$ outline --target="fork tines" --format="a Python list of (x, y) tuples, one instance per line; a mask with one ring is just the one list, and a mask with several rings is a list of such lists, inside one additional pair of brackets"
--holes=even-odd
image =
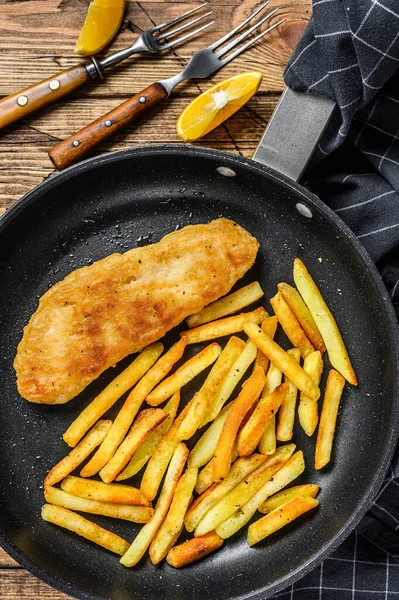
[[(214, 21), (209, 22), (182, 36), (176, 39), (169, 41), (172, 36), (191, 27), (195, 24), (210, 16), (212, 13), (212, 9), (204, 14), (180, 26), (154, 37), (157, 43), (161, 40), (166, 39), (166, 43), (159, 45), (164, 49), (168, 49), (182, 42), (199, 33), (214, 23)], [(160, 32), (181, 21), (196, 12), (204, 8), (209, 2), (205, 2), (200, 5), (170, 20), (152, 28), (150, 31), (151, 33)]]
[[(219, 58), (223, 56), (235, 47), (242, 41), (250, 35), (264, 23), (272, 17), (279, 9), (279, 7), (259, 19), (245, 31), (227, 45), (215, 52), (215, 55)], [(255, 11), (240, 24), (227, 34), (209, 46), (209, 50), (215, 50), (224, 44), (228, 40), (233, 37), (254, 19), (270, 2), (270, 0), (268, 0)], [(246, 43), (240, 47), (234, 52), (222, 60), (223, 65), (233, 59), (250, 46), (284, 22), (284, 18), (257, 35), (253, 37)]]

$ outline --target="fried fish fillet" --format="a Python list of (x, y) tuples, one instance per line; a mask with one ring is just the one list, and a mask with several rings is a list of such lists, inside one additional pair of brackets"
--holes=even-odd
[(201, 310), (209, 303), (228, 293), (232, 287), (254, 263), (259, 245), (256, 239), (240, 226), (227, 219), (217, 219), (208, 224), (192, 225), (167, 235), (158, 243), (133, 249), (123, 254), (113, 254), (89, 266), (77, 269), (47, 291), (40, 300), (38, 308), (25, 328), (14, 363), (19, 393), (30, 402), (50, 404), (62, 404), (73, 398), (104, 371), (128, 355), (137, 352), (158, 339), (188, 316)]

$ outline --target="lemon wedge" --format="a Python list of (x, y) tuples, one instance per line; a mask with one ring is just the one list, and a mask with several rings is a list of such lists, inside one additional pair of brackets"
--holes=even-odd
[(183, 141), (193, 141), (202, 137), (215, 128), (237, 111), (255, 94), (261, 83), (263, 76), (261, 72), (257, 71), (244, 72), (218, 83), (195, 98), (184, 110), (181, 114), (177, 122), (176, 129), (179, 136)]
[(125, 9), (126, 0), (93, 0), (89, 6), (87, 15), (73, 53), (83, 56), (94, 55), (106, 46), (113, 38), (121, 25)]

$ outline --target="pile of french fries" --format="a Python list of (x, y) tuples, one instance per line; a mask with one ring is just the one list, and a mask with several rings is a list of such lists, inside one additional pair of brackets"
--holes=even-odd
[[(320, 487), (311, 483), (286, 488), (305, 470), (304, 454), (292, 442), (296, 412), (304, 432), (311, 437), (318, 427), (315, 445), (315, 469), (323, 469), (330, 461), (338, 411), (345, 380), (357, 386), (357, 380), (338, 327), (320, 292), (302, 261), (295, 259), (293, 277), (296, 287), (280, 282), (277, 294), (269, 301), (275, 313), (271, 317), (263, 306), (249, 312), (238, 312), (264, 297), (259, 283), (255, 282), (213, 303), (187, 320), (189, 329), (181, 334), (179, 341), (165, 352), (161, 341), (150, 345), (83, 410), (63, 435), (64, 440), (73, 450), (50, 470), (44, 482), (45, 505), (42, 509), (43, 519), (72, 531), (121, 556), (120, 562), (127, 567), (134, 567), (149, 549), (150, 559), (155, 565), (164, 559), (173, 567), (182, 567), (205, 556), (223, 545), (224, 541), (246, 525), (257, 512), (265, 515), (248, 526), (247, 542), (251, 547), (320, 503), (315, 499)], [(129, 542), (81, 516), (80, 511), (145, 524), (133, 541)], [(207, 368), (206, 380), (179, 413), (180, 389)], [(189, 344), (209, 341), (208, 345), (172, 371)], [(320, 386), (326, 350), (331, 366), (319, 411)], [(102, 418), (124, 393), (131, 390), (113, 421)], [(292, 347), (286, 350), (274, 341), (278, 325), (282, 328)], [(121, 483), (143, 471), (140, 489)], [(201, 428), (202, 435), (190, 451), (186, 444)], [(178, 539), (184, 529), (194, 535), (179, 545)], [(223, 349), (215, 339), (230, 336)], [(71, 475), (80, 466), (80, 477)]]

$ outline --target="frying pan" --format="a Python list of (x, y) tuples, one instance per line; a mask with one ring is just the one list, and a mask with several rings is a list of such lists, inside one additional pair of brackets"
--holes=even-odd
[[(272, 135), (264, 137), (255, 157), (282, 168), (291, 178), (257, 162), (218, 151), (179, 145), (148, 147), (108, 154), (83, 162), (45, 181), (13, 206), (0, 221), (0, 318), (2, 329), (0, 358), (2, 363), (0, 427), (0, 507), (1, 545), (25, 568), (63, 592), (83, 599), (141, 600), (145, 598), (175, 600), (265, 598), (311, 570), (349, 534), (372, 503), (392, 457), (399, 423), (397, 323), (385, 288), (368, 255), (345, 224), (317, 198), (291, 179), (298, 177), (331, 112), (332, 104), (309, 97), (295, 118), (296, 131), (286, 133), (291, 144), (278, 150)], [(259, 279), (268, 299), (274, 294), (279, 281), (292, 282), (293, 258), (302, 258), (322, 290), (347, 343), (360, 384), (358, 388), (346, 386), (338, 423), (332, 461), (321, 473), (313, 470), (314, 443), (295, 425), (294, 440), (305, 455), (307, 468), (297, 483), (312, 482), (321, 485), (320, 508), (252, 549), (247, 546), (245, 532), (237, 533), (215, 554), (178, 572), (166, 564), (155, 567), (145, 558), (136, 569), (121, 568), (117, 557), (72, 534), (41, 521), (42, 481), (49, 469), (68, 452), (60, 436), (85, 405), (128, 363), (124, 361), (103, 375), (66, 406), (45, 406), (30, 404), (17, 395), (12, 363), (23, 329), (44, 291), (71, 271), (114, 252), (122, 252), (134, 246), (155, 242), (172, 230), (190, 224), (207, 222), (220, 216), (232, 218), (257, 237), (261, 246), (256, 263), (244, 281)], [(104, 517), (89, 517), (131, 541), (139, 527), (122, 521), (109, 524)], [(289, 91), (281, 128), (275, 118), (268, 131), (282, 133), (287, 124), (286, 114), (299, 99)], [(187, 401), (194, 388), (188, 385), (182, 400)]]

